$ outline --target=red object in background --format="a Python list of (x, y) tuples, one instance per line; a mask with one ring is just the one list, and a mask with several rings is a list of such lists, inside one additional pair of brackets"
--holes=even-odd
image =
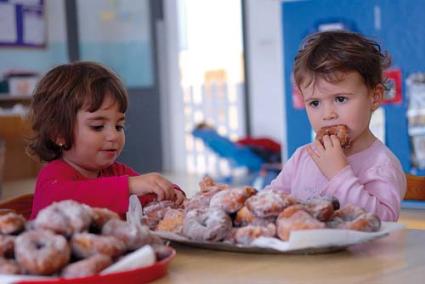
[(46, 279), (46, 281), (42, 280), (24, 280), (16, 281), (17, 284), (57, 284), (61, 283), (66, 284), (87, 284), (96, 283), (109, 284), (124, 283), (128, 284), (133, 283), (147, 283), (160, 278), (164, 276), (167, 272), (167, 268), (170, 261), (174, 258), (176, 254), (174, 249), (172, 254), (166, 258), (161, 260), (150, 266), (126, 271), (113, 273), (102, 275), (97, 275), (85, 277), (75, 278), (56, 278)]
[(384, 94), (383, 104), (401, 104), (402, 100), (402, 87), (401, 70), (399, 69), (389, 69), (384, 72), (384, 75), (387, 79), (386, 85), (386, 89), (387, 89)]
[(273, 140), (268, 138), (257, 138), (248, 137), (237, 140), (236, 143), (241, 145), (259, 147), (266, 149), (273, 152), (280, 153), (281, 151), (281, 145)]

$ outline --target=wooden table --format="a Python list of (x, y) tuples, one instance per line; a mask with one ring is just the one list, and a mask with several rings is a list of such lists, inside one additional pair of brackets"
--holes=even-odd
[(410, 230), (406, 229), (392, 233), (387, 237), (351, 247), (345, 250), (333, 253), (312, 255), (286, 255), (237, 253), (207, 250), (177, 245), (172, 245), (176, 248), (177, 254), (169, 266), (168, 275), (153, 283), (296, 283), (400, 283), (404, 284), (411, 283), (425, 283), (425, 230)]

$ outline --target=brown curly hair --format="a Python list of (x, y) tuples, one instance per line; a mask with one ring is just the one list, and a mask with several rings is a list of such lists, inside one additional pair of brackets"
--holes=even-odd
[[(49, 161), (60, 158), (63, 150), (68, 150), (74, 145), (74, 129), (76, 121), (77, 112), (83, 108), (91, 112), (98, 110), (103, 102), (106, 96), (111, 95), (113, 99), (118, 103), (120, 112), (125, 113), (127, 108), (128, 100), (128, 95), (122, 83), (117, 75), (106, 67), (94, 62), (77, 62), (73, 63), (60, 65), (50, 70), (39, 82), (34, 91), (29, 116), (31, 122), (32, 132), (32, 136), (27, 147), (27, 152), (32, 156), (38, 156), (41, 161)], [(56, 139), (60, 137), (64, 138), (65, 145), (56, 145)]]
[(382, 52), (379, 44), (375, 41), (367, 38), (360, 34), (346, 31), (326, 31), (312, 34), (306, 38), (302, 46), (295, 57), (294, 68), (294, 78), (296, 86), (300, 89), (303, 83), (307, 86), (314, 82), (317, 76), (330, 82), (334, 82), (340, 80), (343, 73), (351, 71), (355, 71), (359, 73), (363, 79), (367, 87), (371, 89), (375, 87), (379, 84), (384, 84), (383, 70), (391, 65), (391, 60), (388, 54)]

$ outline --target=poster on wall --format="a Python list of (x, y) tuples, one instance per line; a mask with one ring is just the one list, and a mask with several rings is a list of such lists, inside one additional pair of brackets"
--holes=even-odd
[(20, 0), (22, 1), (14, 0), (0, 0), (0, 47), (32, 47), (41, 48), (46, 46), (46, 32), (44, 8), (44, 0)]
[(401, 104), (402, 102), (402, 85), (401, 70), (399, 69), (389, 69), (384, 72), (384, 75), (386, 79), (385, 85), (386, 89), (384, 95), (383, 104)]

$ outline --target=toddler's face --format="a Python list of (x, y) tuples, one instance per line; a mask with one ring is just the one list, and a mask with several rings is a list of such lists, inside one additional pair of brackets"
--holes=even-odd
[(63, 157), (67, 162), (71, 164), (87, 177), (97, 177), (100, 170), (113, 164), (124, 147), (125, 141), (124, 125), (125, 123), (125, 114), (120, 112), (118, 104), (109, 96), (106, 97), (99, 109), (93, 112), (89, 112), (84, 109), (78, 110), (74, 132), (74, 146), (69, 150), (63, 152)]
[(355, 72), (342, 73), (339, 81), (333, 82), (329, 82), (322, 78), (318, 78), (308, 86), (301, 87), (301, 91), (303, 96), (308, 117), (313, 129), (316, 133), (322, 127), (340, 124), (344, 124), (348, 126), (350, 136), (353, 143), (358, 139), (370, 135), (369, 124), (373, 110), (379, 105), (380, 98), (378, 98), (374, 92), (367, 87), (359, 73)]

